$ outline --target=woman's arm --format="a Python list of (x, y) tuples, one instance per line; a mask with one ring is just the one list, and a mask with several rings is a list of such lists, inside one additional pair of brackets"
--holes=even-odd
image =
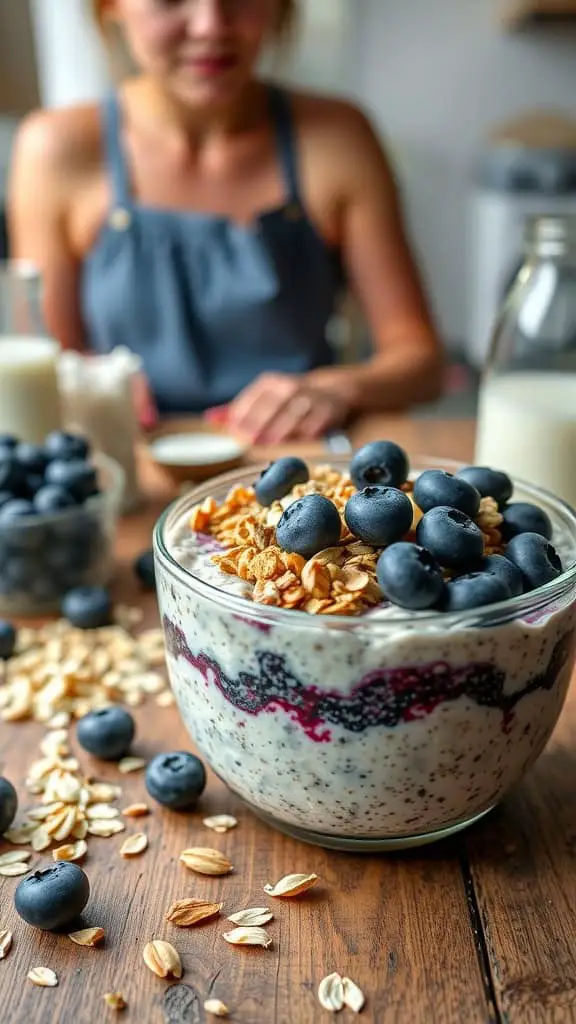
[(68, 145), (57, 115), (47, 112), (38, 112), (26, 118), (17, 135), (8, 192), (8, 221), (11, 258), (33, 261), (43, 276), (44, 316), (47, 330), (66, 348), (82, 349), (83, 333), (79, 302), (79, 263), (72, 250), (67, 235), (67, 222), (71, 185), (70, 165), (67, 156)]
[(307, 375), (310, 382), (337, 391), (353, 412), (395, 410), (436, 398), (441, 391), (443, 354), (404, 231), (396, 187), (387, 160), (368, 121), (353, 107), (342, 107), (342, 119), (347, 145), (342, 146), (338, 173), (343, 183), (342, 218), (342, 247), (349, 283), (360, 303), (371, 331), (375, 349), (374, 356), (363, 365), (321, 369)]

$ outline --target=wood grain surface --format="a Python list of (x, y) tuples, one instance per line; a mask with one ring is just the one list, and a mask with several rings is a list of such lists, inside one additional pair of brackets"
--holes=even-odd
[[(489, 819), (460, 839), (412, 853), (382, 856), (355, 856), (324, 851), (283, 836), (261, 822), (213, 776), (196, 813), (176, 815), (153, 804), (150, 817), (128, 821), (126, 833), (105, 840), (90, 836), (85, 868), (91, 882), (91, 897), (82, 924), (106, 929), (106, 942), (100, 950), (75, 947), (67, 937), (31, 930), (16, 915), (11, 902), (18, 879), (0, 878), (0, 927), (14, 931), (14, 947), (0, 966), (0, 1021), (4, 1024), (92, 1024), (113, 1019), (155, 1024), (193, 1024), (210, 1020), (202, 1006), (209, 996), (221, 998), (230, 1008), (230, 1021), (246, 1024), (315, 1024), (332, 1018), (317, 1004), (316, 987), (324, 975), (336, 970), (353, 978), (367, 995), (366, 1007), (359, 1019), (378, 1024), (460, 1024), (565, 1022), (576, 1020), (576, 803), (573, 794), (576, 705), (571, 699), (550, 748), (528, 778)], [(116, 597), (144, 608), (146, 625), (157, 623), (155, 599), (140, 592), (129, 569), (133, 556), (149, 545), (153, 521), (172, 495), (163, 478), (146, 467), (147, 505), (139, 514), (123, 520), (119, 537)], [(474, 424), (377, 419), (360, 424), (355, 438), (394, 437), (411, 451), (467, 459), (471, 451)], [(147, 758), (162, 750), (192, 748), (175, 708), (159, 709), (153, 702), (134, 711), (138, 728), (135, 752)], [(43, 734), (41, 726), (25, 723), (0, 726), (0, 769), (14, 780), (25, 802), (24, 778)], [(223, 939), (226, 915), (245, 907), (270, 905), (276, 917), (268, 927), (274, 943), (269, 950), (232, 948)], [(191, 895), (224, 902), (223, 917), (192, 929), (179, 929), (164, 920), (172, 901)], [(219, 879), (194, 876), (177, 861), (180, 851), (194, 845), (212, 846), (225, 852), (234, 865), (233, 875)], [(181, 953), (185, 973), (180, 982), (164, 982), (145, 967), (141, 951), (152, 938), (168, 938)], [(146, 799), (142, 772), (120, 777), (116, 767), (80, 754), (86, 772), (123, 785), (121, 805)], [(290, 872), (311, 872), (321, 876), (318, 888), (292, 901), (269, 900), (262, 887)], [(129, 831), (147, 831), (150, 845), (142, 856), (126, 862), (117, 851)], [(237, 829), (218, 836), (204, 827), (201, 819), (211, 813), (232, 813), (239, 821)], [(25, 977), (33, 966), (50, 966), (59, 976), (58, 988), (35, 988)], [(121, 990), (129, 1006), (118, 1016), (104, 1005), (103, 993)], [(49, 852), (34, 856), (35, 867), (50, 862)], [(337, 1016), (344, 1024), (357, 1018), (348, 1010)]]

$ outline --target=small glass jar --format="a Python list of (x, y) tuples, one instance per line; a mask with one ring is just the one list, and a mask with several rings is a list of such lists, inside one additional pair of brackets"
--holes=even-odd
[(497, 322), (481, 386), (475, 460), (477, 464), (494, 466), (549, 490), (576, 506), (576, 217), (547, 217), (533, 218), (527, 223), (525, 260), (511, 288)]

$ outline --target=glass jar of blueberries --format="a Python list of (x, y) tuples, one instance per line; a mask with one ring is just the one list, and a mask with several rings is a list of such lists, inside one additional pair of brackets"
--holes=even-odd
[(99, 453), (92, 453), (87, 441), (82, 436), (56, 431), (48, 436), (42, 445), (19, 442), (17, 438), (9, 435), (0, 435), (0, 615), (34, 615), (59, 610), (63, 596), (72, 588), (102, 585), (108, 582), (113, 568), (113, 546), (124, 485), (124, 472), (115, 462)]

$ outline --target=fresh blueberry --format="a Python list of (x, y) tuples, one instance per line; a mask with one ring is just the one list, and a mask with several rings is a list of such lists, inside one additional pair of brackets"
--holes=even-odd
[(271, 463), (261, 474), (255, 485), (255, 492), (258, 502), (263, 506), (268, 506), (284, 497), (298, 484), (306, 483), (309, 479), (308, 467), (304, 461), (295, 457), (283, 457)]
[(13, 785), (8, 779), (0, 776), (0, 837), (10, 828), (16, 815), (18, 803), (17, 799), (17, 795)]
[(26, 474), (24, 469), (12, 455), (4, 459), (0, 460), (0, 491), (10, 492), (14, 497), (24, 493), (26, 489)]
[(37, 492), (45, 486), (44, 476), (39, 474), (27, 474), (25, 486), (26, 488), (26, 498), (33, 501)]
[(413, 610), (423, 610), (433, 607), (440, 601), (445, 587), (440, 566), (426, 549), (408, 542), (400, 542), (387, 547), (380, 556), (377, 565), (377, 574), (378, 582), (385, 596), (391, 601), (399, 606)]
[(60, 431), (56, 431), (47, 436), (45, 441), (44, 448), (47, 455), (50, 460), (61, 460), (65, 461), (80, 460), (86, 460), (90, 453), (90, 449), (89, 442), (82, 436), (70, 433)]
[(355, 453), (350, 463), (350, 475), (355, 486), (360, 490), (369, 485), (389, 486), (399, 488), (406, 482), (409, 472), (409, 463), (407, 455), (398, 445), (391, 441), (374, 441), (364, 446)]
[(62, 487), (54, 485), (44, 485), (34, 494), (34, 505), (37, 513), (43, 515), (49, 515), (76, 505), (76, 501), (73, 495)]
[(492, 572), (483, 572), (479, 571), (457, 577), (447, 583), (441, 605), (442, 610), (448, 612), (464, 611), (507, 600), (512, 596), (510, 589), (502, 577)]
[(399, 488), (371, 486), (356, 492), (348, 501), (345, 508), (345, 521), (352, 534), (365, 543), (377, 547), (383, 547), (401, 539), (411, 528), (413, 517), (413, 507), (409, 498)]
[(297, 500), (289, 505), (283, 514), (277, 526), (276, 535), (278, 545), (286, 552), (295, 552), (308, 559), (323, 549), (335, 546), (339, 543), (341, 534), (341, 521), (338, 511), (333, 503), (324, 496), (314, 493)]
[(112, 617), (112, 602), (109, 591), (103, 587), (93, 587), (88, 586), (74, 588), (66, 594), (62, 603), (62, 613), (74, 627), (82, 629), (93, 629), (102, 627), (110, 624)]
[(111, 761), (117, 761), (127, 754), (131, 746), (135, 732), (134, 720), (129, 712), (118, 704), (109, 707), (93, 711), (80, 718), (77, 724), (77, 738), (80, 745), (88, 752), (101, 759)]
[(27, 475), (34, 474), (43, 475), (45, 469), (48, 462), (48, 458), (45, 449), (38, 445), (23, 442), (18, 444), (14, 452), (14, 456)]
[(528, 592), (542, 586), (560, 576), (563, 570), (562, 562), (554, 546), (541, 534), (528, 532), (519, 534), (511, 539), (505, 550), (505, 556), (518, 567), (522, 574), (524, 582), (524, 589)]
[(58, 486), (69, 491), (77, 501), (82, 502), (94, 494), (97, 489), (97, 476), (95, 467), (82, 459), (72, 459), (68, 461), (58, 459), (48, 464), (45, 475), (46, 483), (52, 485)]
[(534, 533), (539, 534), (547, 540), (551, 540), (553, 529), (551, 520), (545, 511), (537, 506), (524, 502), (515, 502), (506, 506), (502, 511), (503, 518), (502, 533), (505, 541), (523, 533)]
[(156, 585), (155, 576), (154, 551), (151, 549), (142, 553), (134, 562), (134, 571), (137, 577), (144, 587), (153, 591)]
[(19, 442), (17, 437), (11, 434), (4, 433), (0, 435), (0, 449), (14, 450)]
[(10, 501), (5, 503), (0, 509), (0, 523), (7, 523), (25, 517), (32, 516), (36, 514), (34, 506), (31, 502), (25, 499), (19, 499), (15, 498)]
[(150, 795), (159, 803), (174, 810), (183, 810), (193, 808), (204, 790), (206, 783), (206, 775), (203, 763), (195, 756), (187, 752), (175, 752), (156, 755), (148, 764), (145, 776), (145, 784)]
[(16, 644), (17, 634), (15, 627), (9, 622), (5, 620), (0, 620), (0, 660), (5, 660), (9, 659), (13, 656)]
[(423, 512), (427, 512), (436, 507), (443, 506), (457, 509), (473, 519), (478, 513), (480, 505), (480, 495), (476, 488), (466, 482), (441, 469), (431, 469), (423, 472), (415, 481), (413, 494), (415, 502)]
[(14, 897), (15, 908), (20, 917), (29, 924), (44, 930), (55, 930), (69, 924), (79, 917), (88, 901), (90, 893), (89, 881), (83, 870), (76, 864), (65, 861), (59, 861), (50, 867), (35, 871), (23, 879), (16, 889)]
[(432, 509), (423, 516), (417, 527), (416, 535), (418, 543), (429, 550), (439, 563), (443, 566), (456, 569), (466, 569), (482, 558), (484, 543), (482, 533), (477, 525), (467, 516), (459, 510), (441, 506)]
[(501, 555), (494, 554), (484, 557), (480, 565), (480, 571), (486, 572), (500, 577), (506, 583), (510, 590), (512, 598), (519, 596), (523, 593), (524, 587), (523, 575), (515, 564), (507, 558)]
[(470, 484), (477, 490), (482, 497), (492, 497), (500, 505), (505, 504), (513, 494), (513, 484), (510, 478), (506, 473), (486, 467), (467, 466), (457, 472), (456, 476)]

